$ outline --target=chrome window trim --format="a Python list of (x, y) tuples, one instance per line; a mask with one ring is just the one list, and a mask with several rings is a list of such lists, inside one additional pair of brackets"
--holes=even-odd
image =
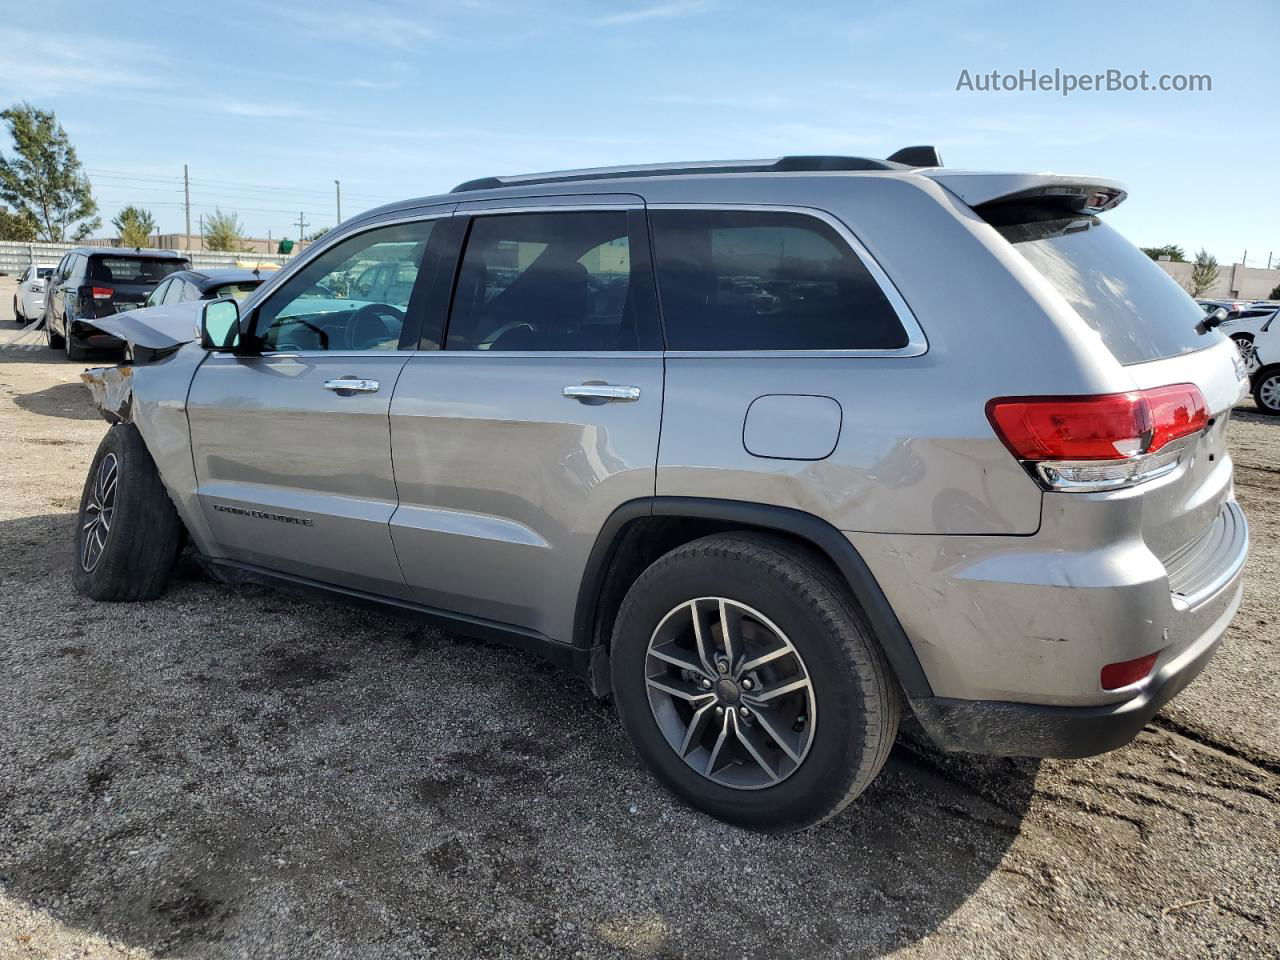
[[(819, 208), (793, 205), (721, 202), (708, 203), (664, 202), (647, 204), (647, 210), (691, 210), (740, 212), (744, 211), (793, 213), (815, 218), (832, 228), (849, 247), (868, 271), (892, 307), (908, 338), (908, 343), (902, 347), (890, 349), (868, 349), (846, 348), (839, 349), (755, 350), (666, 350), (665, 357), (677, 359), (726, 358), (908, 358), (922, 356), (928, 351), (928, 342), (923, 330), (907, 302), (887, 274), (865, 246), (844, 222), (829, 212)], [(658, 268), (656, 255), (653, 264), (656, 276)]]
[[(596, 203), (577, 203), (558, 205), (550, 205), (543, 203), (532, 204), (528, 206), (472, 207), (470, 203), (459, 205), (456, 216), (481, 217), (507, 214), (594, 212), (612, 210), (646, 210), (646, 205), (641, 198), (626, 202), (613, 200)], [(472, 201), (479, 204), (484, 201)]]

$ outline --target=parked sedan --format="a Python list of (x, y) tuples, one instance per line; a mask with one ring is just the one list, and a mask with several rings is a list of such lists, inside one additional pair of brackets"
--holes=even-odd
[(21, 276), (14, 298), (14, 315), (18, 323), (24, 325), (42, 316), (44, 312), (46, 285), (54, 270), (54, 266), (33, 264), (27, 268)]
[(178, 340), (190, 338), (196, 327), (199, 315), (199, 302), (229, 297), (242, 301), (266, 279), (255, 272), (245, 269), (202, 270), (184, 270), (175, 272), (157, 285), (140, 308), (125, 312), (125, 316), (132, 322), (135, 318), (140, 326), (129, 326), (130, 330), (148, 328), (163, 330)]

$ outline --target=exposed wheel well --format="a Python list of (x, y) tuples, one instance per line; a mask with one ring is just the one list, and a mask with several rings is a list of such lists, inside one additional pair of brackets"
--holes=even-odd
[(672, 497), (633, 502), (618, 509), (602, 530), (584, 575), (575, 618), (574, 645), (592, 650), (592, 686), (602, 693), (607, 689), (607, 654), (617, 613), (629, 588), (646, 568), (664, 554), (685, 543), (715, 533), (749, 530), (784, 538), (831, 567), (849, 588), (869, 619), (877, 638), (909, 697), (926, 696), (933, 694), (914, 652), (893, 611), (870, 572), (850, 542), (831, 525), (814, 516), (797, 510), (733, 501)]

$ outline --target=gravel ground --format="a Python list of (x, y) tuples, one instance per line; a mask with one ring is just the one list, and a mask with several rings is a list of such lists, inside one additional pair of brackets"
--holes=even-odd
[[(580, 682), (525, 655), (412, 624), (261, 588), (216, 585), (185, 564), (165, 599), (145, 605), (93, 604), (69, 588), (69, 540), (86, 466), (104, 429), (71, 365), (46, 351), (15, 350), (12, 318), (0, 316), (0, 913), (0, 958), (299, 957), (921, 957), (1280, 956), (1280, 771), (1276, 569), (1280, 491), (1280, 422), (1241, 410), (1231, 426), (1240, 495), (1255, 536), (1244, 605), (1221, 652), (1205, 673), (1127, 749), (1086, 761), (1012, 761), (937, 754), (910, 737), (897, 747), (879, 781), (836, 820), (800, 834), (773, 839), (736, 830), (680, 806), (641, 770), (610, 708), (594, 702)], [(0, 285), (0, 310), (8, 311), (12, 287)]]

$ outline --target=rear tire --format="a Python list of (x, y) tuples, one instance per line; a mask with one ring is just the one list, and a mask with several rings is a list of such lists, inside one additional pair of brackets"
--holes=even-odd
[(46, 344), (50, 350), (55, 350), (64, 349), (64, 337), (54, 334), (50, 317), (46, 313), (45, 320), (45, 324)]
[(1275, 364), (1262, 369), (1253, 378), (1253, 396), (1256, 404), (1261, 412), (1272, 415), (1280, 415), (1280, 364)]
[(64, 339), (64, 347), (67, 360), (71, 362), (82, 362), (88, 359), (88, 352), (87, 348), (76, 344), (69, 332)]
[(142, 438), (132, 423), (113, 424), (101, 443), (91, 465), (82, 496), (75, 543), (76, 551), (73, 561), (73, 583), (78, 593), (99, 601), (125, 601), (154, 600), (164, 592), (182, 544), (183, 526)]
[[(611, 656), (612, 683), (621, 720), (642, 760), (656, 776), (685, 801), (717, 818), (758, 831), (781, 832), (804, 828), (834, 815), (867, 788), (885, 762), (896, 737), (901, 710), (901, 692), (864, 616), (845, 584), (821, 556), (774, 535), (742, 532), (705, 537), (672, 550), (649, 567), (630, 588), (616, 619)], [(698, 617), (704, 642), (699, 648), (693, 620)], [(725, 648), (726, 621), (732, 649)]]

